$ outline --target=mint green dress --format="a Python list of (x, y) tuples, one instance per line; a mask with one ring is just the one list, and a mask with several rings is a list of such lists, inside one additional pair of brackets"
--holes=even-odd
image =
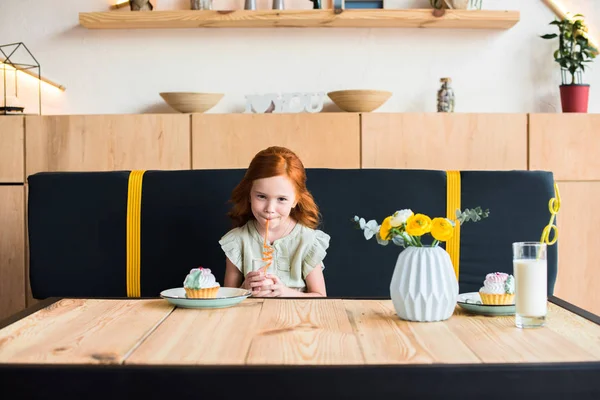
[[(326, 255), (326, 251), (329, 246), (330, 236), (319, 230), (312, 229), (297, 223), (290, 233), (286, 236), (276, 240), (271, 245), (273, 249), (273, 261), (267, 272), (278, 276), (285, 285), (296, 290), (305, 291), (306, 287), (305, 279), (314, 268), (320, 265), (324, 268), (323, 261)], [(261, 259), (264, 240), (256, 229), (255, 220), (251, 220), (243, 226), (234, 229), (225, 234), (219, 242), (227, 258), (243, 273), (244, 277), (253, 270), (252, 259)]]

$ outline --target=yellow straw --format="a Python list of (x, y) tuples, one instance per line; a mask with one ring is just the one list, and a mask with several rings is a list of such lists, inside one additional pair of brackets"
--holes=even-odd
[[(556, 183), (554, 184), (555, 194), (556, 197), (550, 199), (548, 205), (549, 210), (551, 215), (550, 217), (549, 224), (543, 229), (542, 234), (540, 240), (541, 243), (546, 243), (547, 245), (551, 245), (555, 244), (558, 238), (558, 229), (556, 225), (554, 225), (556, 215), (559, 211), (561, 202), (558, 187)], [(552, 240), (550, 240), (550, 234), (553, 230), (554, 234)]]

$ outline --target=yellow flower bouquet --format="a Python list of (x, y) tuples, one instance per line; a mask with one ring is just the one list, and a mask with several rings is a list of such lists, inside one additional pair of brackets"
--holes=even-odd
[(451, 220), (447, 218), (439, 217), (431, 219), (430, 217), (424, 214), (414, 214), (412, 210), (408, 209), (399, 210), (384, 219), (380, 226), (375, 219), (367, 222), (362, 218), (355, 216), (353, 220), (359, 228), (363, 230), (365, 239), (369, 240), (374, 236), (379, 244), (384, 246), (391, 242), (399, 246), (406, 247), (412, 246), (417, 247), (425, 247), (421, 239), (426, 234), (431, 234), (433, 241), (430, 247), (435, 247), (441, 242), (445, 242), (453, 236), (456, 224), (457, 223), (461, 225), (465, 222), (470, 221), (476, 222), (489, 216), (489, 210), (483, 210), (479, 207), (462, 211), (456, 210), (456, 220)]

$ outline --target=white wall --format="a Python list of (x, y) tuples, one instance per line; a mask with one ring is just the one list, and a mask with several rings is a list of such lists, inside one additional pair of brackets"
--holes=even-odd
[[(558, 42), (541, 40), (538, 35), (554, 31), (549, 23), (555, 16), (540, 0), (483, 0), (483, 8), (521, 10), (521, 21), (511, 30), (365, 29), (200, 29), (178, 30), (87, 30), (78, 25), (78, 12), (106, 11), (111, 0), (0, 0), (0, 44), (24, 42), (41, 64), (43, 75), (66, 86), (65, 93), (44, 86), (43, 114), (116, 114), (172, 111), (157, 94), (163, 91), (201, 91), (226, 93), (223, 99), (210, 113), (243, 112), (246, 93), (326, 91), (356, 88), (383, 89), (392, 91), (394, 95), (378, 112), (434, 112), (436, 93), (440, 77), (452, 77), (457, 99), (456, 112), (560, 112), (558, 88), (560, 81), (558, 66), (551, 56)], [(586, 14), (592, 32), (600, 25), (600, 0), (562, 0), (565, 8)], [(593, 63), (584, 80), (592, 85), (589, 112), (600, 112), (600, 75)], [(21, 84), (20, 97), (31, 103), (32, 82), (26, 82), (26, 89)], [(174, 1), (180, 5), (182, 0), (158, 0), (158, 8), (170, 7)], [(338, 111), (337, 107), (327, 104), (326, 111)]]

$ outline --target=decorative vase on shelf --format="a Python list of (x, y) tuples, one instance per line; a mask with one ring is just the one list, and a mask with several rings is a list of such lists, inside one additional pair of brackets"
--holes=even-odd
[(448, 253), (442, 247), (416, 247), (410, 246), (401, 252), (397, 260), (390, 286), (390, 295), (397, 314), (401, 319), (413, 321), (428, 322), (446, 320), (453, 314), (456, 304), (458, 293), (458, 282)]
[(451, 86), (451, 78), (441, 78), (440, 81), (442, 84), (440, 88), (437, 93), (437, 112), (454, 112), (455, 104), (455, 95), (452, 87)]
[(212, 0), (190, 0), (190, 6), (191, 10), (212, 10)]

